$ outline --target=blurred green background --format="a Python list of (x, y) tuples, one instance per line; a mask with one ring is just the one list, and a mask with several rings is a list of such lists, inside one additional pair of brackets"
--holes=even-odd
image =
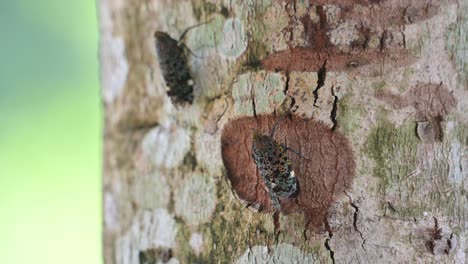
[(98, 34), (96, 4), (94, 0), (71, 1), (63, 0), (31, 0), (5, 1), (0, 4), (0, 51), (1, 55), (0, 86), (0, 263), (49, 263), (101, 263), (101, 196), (100, 192), (101, 156), (101, 105), (99, 95), (97, 42)]

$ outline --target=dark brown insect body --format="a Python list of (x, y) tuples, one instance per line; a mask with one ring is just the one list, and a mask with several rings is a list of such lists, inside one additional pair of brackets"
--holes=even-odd
[(193, 87), (194, 83), (187, 64), (187, 58), (183, 46), (179, 44), (179, 42), (172, 38), (166, 33), (158, 31), (155, 34), (155, 45), (161, 70), (168, 89), (167, 93), (171, 98), (174, 103), (192, 103), (193, 99)]
[(298, 192), (298, 184), (291, 164), (287, 156), (287, 147), (279, 143), (273, 139), (274, 127), (270, 136), (264, 135), (257, 132), (253, 132), (252, 156), (268, 190), (273, 206), (277, 212), (281, 209), (279, 198), (289, 198)]

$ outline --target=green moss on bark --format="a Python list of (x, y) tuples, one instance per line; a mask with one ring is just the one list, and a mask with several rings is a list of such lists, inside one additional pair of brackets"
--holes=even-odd
[(468, 146), (468, 125), (463, 124), (459, 124), (455, 129), (455, 135), (458, 140), (462, 145), (467, 146)]
[[(181, 218), (177, 218), (178, 225), (177, 226), (178, 232), (176, 238), (178, 244), (174, 255), (183, 263), (217, 263), (221, 261), (224, 263), (233, 263), (237, 258), (243, 254), (245, 250), (254, 245), (269, 245), (274, 243), (275, 237), (272, 226), (270, 229), (268, 225), (270, 215), (254, 213), (245, 208), (242, 208), (240, 203), (232, 200), (231, 192), (225, 184), (218, 184), (217, 198), (218, 202), (210, 223), (206, 223), (198, 227), (194, 227), (190, 228)], [(189, 242), (193, 231), (202, 234), (204, 242), (202, 251), (198, 255), (190, 246)]]
[(378, 191), (381, 195), (385, 196), (402, 195), (401, 190), (401, 183), (416, 169), (417, 163), (417, 150), (418, 140), (415, 134), (416, 127), (414, 122), (409, 122), (397, 127), (388, 120), (386, 116), (382, 115), (378, 119), (378, 123), (372, 130), (363, 150), (368, 156), (374, 160), (374, 166), (372, 170), (373, 175), (380, 179)]
[(220, 4), (219, 6), (213, 3), (208, 2), (205, 0), (199, 0), (195, 2), (193, 6), (194, 6), (193, 10), (196, 17), (199, 21), (202, 21), (209, 17), (214, 13), (221, 12), (221, 8)]
[(219, 197), (220, 201), (216, 208), (212, 222), (202, 227), (203, 233), (209, 233), (212, 239), (209, 252), (206, 257), (207, 263), (217, 263), (221, 260), (226, 263), (232, 263), (248, 248), (253, 245), (266, 245), (274, 243), (274, 235), (273, 230), (266, 230), (264, 223), (270, 216), (263, 214), (257, 214), (240, 207), (240, 203), (235, 203), (230, 199), (229, 190), (225, 190)]
[(364, 105), (353, 102), (353, 96), (350, 94), (344, 96), (341, 100), (338, 101), (338, 113), (337, 122), (341, 131), (348, 136), (352, 136), (360, 128), (362, 124), (361, 120), (364, 115), (365, 117), (365, 110)]
[(416, 123), (410, 120), (398, 127), (389, 121), (385, 116), (381, 115), (378, 119), (378, 123), (372, 130), (362, 152), (375, 161), (372, 170), (373, 175), (379, 178), (378, 192), (381, 199), (382, 209), (387, 208), (383, 214), (398, 218), (409, 219), (422, 217), (426, 211), (436, 215), (441, 214), (458, 221), (464, 213), (463, 201), (456, 197), (463, 197), (464, 190), (457, 174), (449, 175), (450, 165), (446, 160), (451, 154), (451, 147), (442, 143), (434, 143), (430, 144), (419, 142), (415, 133)]
[(458, 9), (458, 15), (459, 19), (454, 23), (448, 26), (448, 30), (446, 36), (446, 49), (453, 64), (455, 68), (459, 74), (458, 78), (460, 83), (466, 90), (468, 86), (468, 63), (466, 59), (466, 44), (468, 37), (467, 33), (468, 29), (468, 3), (465, 0)]
[[(190, 246), (189, 242), (192, 234), (192, 231), (188, 227), (181, 219), (178, 219), (177, 227), (178, 231), (176, 238), (177, 243), (178, 243), (177, 247), (176, 254), (177, 259), (181, 261), (181, 263), (189, 263), (200, 264), (207, 263), (206, 253), (202, 252), (198, 255), (194, 252)], [(209, 247), (211, 245), (205, 245), (205, 248)]]

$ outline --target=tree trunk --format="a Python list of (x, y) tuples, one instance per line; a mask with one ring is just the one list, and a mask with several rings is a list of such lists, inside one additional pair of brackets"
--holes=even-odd
[[(115, 1), (100, 0), (101, 64), (102, 93), (105, 109), (103, 197), (104, 209), (104, 257), (107, 264), (148, 263), (466, 263), (468, 229), (468, 96), (467, 59), (468, 1), (394, 0), (239, 1), (186, 0), (182, 1), (154, 0)], [(252, 157), (252, 135), (255, 130), (268, 136), (276, 123), (274, 140), (290, 149), (287, 154), (300, 187), (295, 195), (280, 198), (280, 209), (273, 208), (270, 194)], [(194, 85), (194, 103), (170, 100), (161, 70), (155, 45), (154, 31), (163, 31), (178, 40), (184, 29), (205, 22), (189, 31), (183, 41), (191, 52), (186, 51), (187, 62), (180, 61), (190, 70)]]

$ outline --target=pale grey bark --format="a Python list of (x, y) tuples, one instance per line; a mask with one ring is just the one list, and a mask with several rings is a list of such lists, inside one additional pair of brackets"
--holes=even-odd
[[(105, 108), (103, 195), (104, 257), (106, 264), (143, 263), (467, 263), (468, 193), (468, 156), (467, 1), (419, 1), (381, 0), (340, 1), (336, 0), (294, 1), (189, 0), (185, 1), (141, 0), (99, 0), (101, 77), (102, 95)], [(293, 131), (298, 138), (314, 138), (314, 142), (303, 142), (295, 146), (312, 161), (295, 161), (294, 166), (310, 168), (312, 181), (301, 191), (320, 190), (306, 197), (331, 196), (327, 203), (313, 199), (300, 210), (281, 212), (276, 228), (272, 213), (268, 213), (268, 202), (261, 200), (263, 189), (230, 181), (253, 165), (243, 163), (221, 153), (223, 129), (239, 118), (285, 113), (289, 111), (316, 124), (318, 130)], [(176, 39), (187, 27), (209, 21), (187, 34), (186, 44), (197, 56), (190, 56), (189, 66), (195, 81), (195, 102), (191, 105), (174, 106), (168, 96), (157, 60), (153, 36), (155, 30), (165, 31)], [(339, 176), (329, 191), (326, 178), (340, 174), (342, 162), (351, 184), (341, 183)], [(309, 212), (316, 202), (326, 219), (317, 223)], [(337, 134), (349, 143), (327, 147)], [(342, 156), (340, 151), (346, 145), (353, 154)], [(254, 190), (258, 204), (248, 200)], [(288, 140), (288, 130), (278, 132)], [(245, 155), (248, 145), (239, 148)], [(303, 180), (309, 175), (298, 175)]]

